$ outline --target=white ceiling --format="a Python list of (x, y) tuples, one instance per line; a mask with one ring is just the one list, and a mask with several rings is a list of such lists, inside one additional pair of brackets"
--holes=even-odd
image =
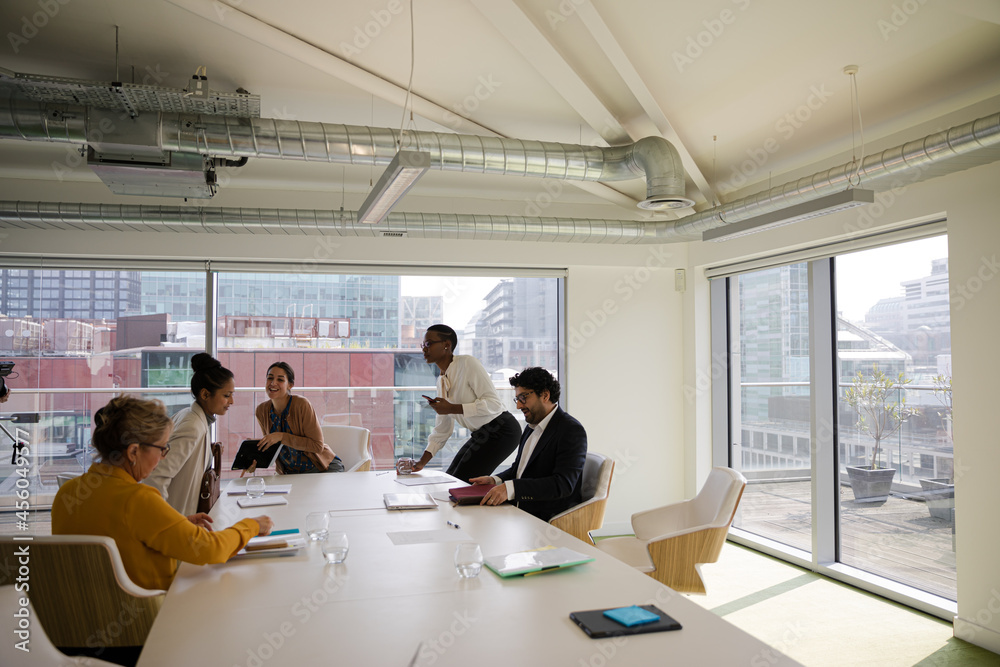
[[(852, 150), (851, 81), (842, 68), (855, 63), (865, 139), (870, 143), (986, 101), (1000, 111), (1000, 3), (995, 0), (846, 0), (834, 3), (799, 0), (723, 0), (668, 2), (661, 0), (414, 0), (414, 122), (408, 127), (574, 143), (626, 143), (654, 133), (674, 142), (688, 171), (688, 195), (703, 209), (713, 197), (723, 201), (783, 182), (784, 177)], [(261, 96), (261, 116), (399, 128), (410, 66), (409, 0), (139, 0), (5, 0), (0, 7), (0, 67), (20, 72), (110, 81), (115, 79), (115, 29), (120, 28), (120, 80), (153, 83), (182, 89), (199, 66), (206, 66), (212, 89), (230, 92), (239, 86)], [(210, 205), (245, 206), (288, 205), (290, 190), (339, 208), (356, 209), (379, 172), (373, 168), (257, 159), (236, 172)], [(546, 190), (537, 179), (430, 172), (396, 209), (469, 213), (507, 209), (519, 215)], [(65, 160), (67, 146), (0, 140), (0, 177), (27, 180), (19, 190), (49, 201), (137, 202), (110, 194), (85, 165), (57, 177), (51, 162)], [(640, 218), (631, 201), (644, 197), (644, 182), (636, 181), (563, 188), (545, 216), (584, 206), (597, 211), (591, 217)], [(740, 165), (752, 174), (745, 184), (733, 182)]]

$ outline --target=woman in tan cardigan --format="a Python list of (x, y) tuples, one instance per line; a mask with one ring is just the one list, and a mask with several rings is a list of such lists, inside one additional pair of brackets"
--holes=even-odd
[(294, 384), (294, 372), (286, 362), (280, 361), (271, 365), (267, 371), (265, 391), (269, 399), (256, 407), (256, 416), (264, 435), (258, 442), (258, 449), (265, 450), (278, 444), (284, 445), (278, 455), (276, 467), (279, 474), (289, 474), (323, 472), (344, 472), (344, 467), (341, 461), (323, 441), (322, 431), (315, 413), (307, 399), (290, 394)]

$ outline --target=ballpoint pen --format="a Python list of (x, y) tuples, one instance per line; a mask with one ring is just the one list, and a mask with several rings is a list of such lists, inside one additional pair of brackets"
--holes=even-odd
[(455, 528), (456, 529), (460, 529), (460, 526), (456, 523), (449, 521), (447, 521), (447, 524)]

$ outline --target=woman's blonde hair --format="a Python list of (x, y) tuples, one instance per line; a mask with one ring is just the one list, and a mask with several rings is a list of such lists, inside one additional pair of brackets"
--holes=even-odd
[(163, 403), (155, 399), (143, 399), (128, 395), (122, 395), (113, 399), (94, 414), (95, 428), (92, 439), (93, 446), (99, 453), (103, 461), (115, 464), (122, 458), (125, 450), (131, 443), (149, 444), (154, 443), (161, 438), (171, 422)]

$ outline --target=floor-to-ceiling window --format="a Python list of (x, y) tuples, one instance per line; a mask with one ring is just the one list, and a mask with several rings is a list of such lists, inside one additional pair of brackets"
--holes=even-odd
[(795, 262), (773, 260), (713, 277), (725, 289), (713, 289), (713, 300), (725, 303), (725, 309), (714, 308), (713, 328), (724, 327), (727, 341), (728, 409), (714, 424), (730, 434), (723, 456), (749, 480), (733, 529), (740, 539), (790, 547), (789, 554), (829, 571), (841, 565), (863, 573), (854, 582), (873, 575), (949, 600), (956, 600), (954, 522), (948, 261), (946, 236), (925, 230), (904, 241), (876, 239)]
[(809, 338), (807, 266), (804, 262), (738, 275), (731, 281), (730, 302), (730, 337), (734, 342), (732, 357), (731, 425), (733, 440), (731, 465), (749, 479), (735, 526), (806, 551), (811, 550), (811, 506), (808, 493), (801, 493), (810, 474)]
[[(840, 473), (847, 482), (841, 486), (839, 525), (841, 562), (955, 600), (956, 568), (954, 545), (953, 449), (951, 439), (951, 359), (948, 263), (946, 237), (937, 237), (836, 256), (837, 360)], [(865, 483), (864, 476), (882, 475), (883, 484)]]
[[(436, 416), (419, 396), (434, 393), (437, 369), (424, 362), (419, 346), (426, 328), (436, 322), (451, 325), (459, 333), (458, 353), (476, 356), (489, 371), (508, 409), (514, 410), (507, 378), (525, 366), (542, 365), (558, 373), (559, 306), (563, 280), (556, 274), (516, 276), (405, 276), (389, 274), (321, 274), (270, 270), (229, 272), (97, 269), (48, 269), (0, 267), (0, 358), (15, 363), (7, 382), (14, 392), (0, 411), (0, 423), (12, 437), (0, 433), (0, 510), (15, 498), (16, 470), (11, 463), (13, 440), (19, 437), (30, 445), (30, 491), (43, 505), (56, 491), (59, 475), (80, 474), (91, 462), (90, 436), (93, 412), (120, 390), (164, 401), (171, 415), (190, 404), (191, 356), (214, 346), (217, 358), (236, 375), (235, 405), (217, 423), (217, 437), (224, 445), (224, 469), (228, 468), (241, 440), (260, 436), (253, 408), (266, 397), (259, 390), (268, 366), (279, 359), (290, 363), (296, 372), (296, 391), (310, 400), (324, 424), (354, 424), (371, 430), (376, 467), (391, 467), (394, 457), (421, 454)], [(468, 434), (459, 428), (431, 466), (445, 466)], [(214, 327), (206, 328), (206, 313), (214, 313)]]
[[(22, 485), (43, 504), (55, 493), (60, 475), (79, 474), (89, 466), (94, 454), (89, 445), (93, 413), (121, 390), (161, 400), (173, 411), (190, 403), (189, 394), (183, 389), (189, 377), (190, 343), (194, 350), (204, 350), (204, 291), (200, 297), (202, 323), (197, 344), (184, 339), (177, 329), (178, 322), (197, 318), (198, 313), (178, 310), (180, 299), (192, 281), (204, 289), (204, 273), (125, 270), (110, 267), (97, 270), (20, 267), (0, 269), (0, 359), (14, 363), (13, 371), (5, 380), (12, 393), (0, 412), (0, 508), (9, 508)], [(11, 450), (14, 438), (25, 443), (27, 467), (15, 465)]]

